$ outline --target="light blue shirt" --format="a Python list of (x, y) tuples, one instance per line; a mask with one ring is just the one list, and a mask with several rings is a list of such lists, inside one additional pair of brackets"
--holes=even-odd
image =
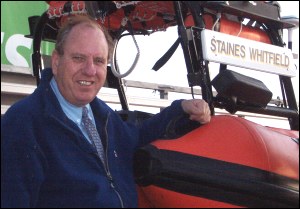
[[(68, 102), (61, 94), (59, 90), (56, 82), (54, 78), (55, 77), (53, 77), (50, 82), (51, 87), (55, 94), (61, 106), (63, 111), (69, 119), (73, 121), (80, 129), (88, 141), (91, 143), (91, 140), (90, 140), (86, 131), (82, 123), (82, 107), (78, 107)], [(91, 120), (92, 118), (92, 120), (95, 126), (95, 122), (91, 108), (89, 104), (86, 105), (86, 106), (88, 110), (88, 115)]]

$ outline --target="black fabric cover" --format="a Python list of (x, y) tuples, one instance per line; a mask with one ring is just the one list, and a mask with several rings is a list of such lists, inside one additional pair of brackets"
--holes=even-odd
[(272, 92), (266, 87), (264, 83), (259, 80), (246, 76), (230, 70), (221, 70), (219, 74), (212, 80), (212, 84), (218, 93), (218, 97), (221, 97), (233, 100), (237, 100), (234, 102), (238, 102), (243, 104), (256, 106), (261, 107), (266, 107), (272, 98)]

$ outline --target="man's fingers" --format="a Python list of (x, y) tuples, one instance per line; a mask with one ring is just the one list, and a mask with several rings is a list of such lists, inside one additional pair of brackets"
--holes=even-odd
[(182, 105), (185, 112), (190, 115), (190, 120), (198, 121), (199, 123), (204, 124), (210, 122), (210, 117), (211, 119), (210, 113), (211, 115), (210, 109), (208, 105), (204, 100), (198, 99), (194, 99), (192, 100), (187, 100), (183, 101)]

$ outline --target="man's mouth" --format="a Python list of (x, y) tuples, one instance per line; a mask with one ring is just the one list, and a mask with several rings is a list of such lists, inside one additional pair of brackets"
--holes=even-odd
[(82, 86), (89, 86), (93, 84), (95, 82), (90, 81), (86, 81), (82, 80), (77, 82)]

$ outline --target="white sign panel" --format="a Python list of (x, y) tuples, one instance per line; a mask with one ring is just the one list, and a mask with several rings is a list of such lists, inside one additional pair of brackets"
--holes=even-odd
[(205, 60), (246, 68), (255, 70), (293, 77), (297, 75), (293, 57), (292, 52), (290, 49), (263, 43), (218, 32), (209, 30), (204, 30), (201, 32), (201, 36), (203, 51), (203, 55)]

